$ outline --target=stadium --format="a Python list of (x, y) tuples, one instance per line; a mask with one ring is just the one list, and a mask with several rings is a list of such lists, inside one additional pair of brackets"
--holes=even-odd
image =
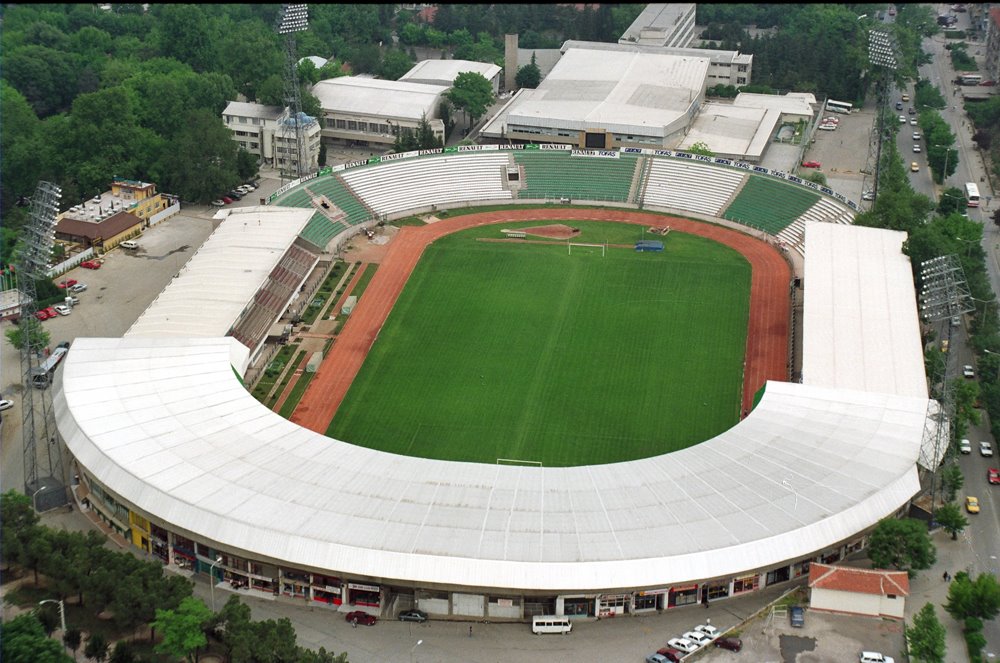
[[(123, 338), (76, 339), (54, 402), (58, 428), (81, 479), (75, 495), (133, 544), (175, 567), (211, 575), (217, 586), (334, 608), (355, 606), (386, 617), (416, 607), (438, 618), (525, 619), (540, 613), (589, 618), (661, 610), (739, 595), (807, 576), (810, 561), (833, 562), (865, 547), (867, 535), (880, 519), (901, 513), (920, 489), (919, 461), (929, 405), (910, 264), (902, 250), (905, 233), (850, 226), (856, 205), (843, 196), (791, 175), (748, 164), (663, 150), (602, 151), (480, 146), (397, 155), (332, 168), (278, 191), (267, 206), (235, 209)], [(467, 226), (556, 222), (627, 221), (742, 245), (753, 268), (740, 421), (701, 443), (670, 453), (603, 464), (559, 467), (437, 460), (370, 449), (325, 436), (335, 400), (343, 396), (427, 244)], [(319, 254), (303, 246), (334, 250), (367, 228), (419, 213), (441, 218), (422, 228), (403, 228), (315, 379), (324, 385), (290, 421), (261, 405), (241, 382), (248, 367), (262, 355), (264, 331), (283, 313)], [(802, 311), (789, 304), (795, 288), (788, 263), (804, 263)], [(790, 348), (794, 316), (801, 315), (802, 348)], [(790, 357), (801, 352), (801, 375), (791, 382)], [(456, 211), (499, 203), (505, 207), (467, 216)]]

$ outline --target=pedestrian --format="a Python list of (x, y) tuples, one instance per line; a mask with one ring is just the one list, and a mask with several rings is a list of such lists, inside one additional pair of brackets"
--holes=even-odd
[(473, 634), (473, 628), (471, 624), (469, 627), (469, 637), (471, 638)]
[(357, 628), (358, 621), (355, 617), (352, 621), (352, 628)]

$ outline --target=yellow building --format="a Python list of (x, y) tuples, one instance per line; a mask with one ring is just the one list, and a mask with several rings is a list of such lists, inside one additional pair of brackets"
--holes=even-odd
[(117, 179), (112, 182), (110, 196), (115, 199), (125, 203), (124, 210), (146, 222), (155, 214), (166, 209), (170, 203), (162, 194), (157, 193), (155, 184), (129, 180)]

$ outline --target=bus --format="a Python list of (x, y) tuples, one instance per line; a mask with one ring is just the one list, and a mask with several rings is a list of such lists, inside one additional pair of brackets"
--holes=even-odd
[(980, 196), (978, 187), (975, 183), (969, 182), (965, 184), (965, 188), (968, 207), (979, 207)]
[(828, 99), (826, 105), (826, 111), (847, 114), (851, 112), (854, 106), (850, 103)]
[(535, 615), (532, 621), (532, 634), (538, 634), (553, 633), (566, 635), (572, 631), (572, 623), (567, 616), (544, 616)]
[(958, 77), (961, 85), (979, 85), (982, 81), (982, 76), (978, 74), (963, 74)]

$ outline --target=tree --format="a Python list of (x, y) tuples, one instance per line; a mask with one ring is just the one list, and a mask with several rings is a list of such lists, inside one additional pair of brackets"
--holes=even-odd
[(108, 654), (109, 645), (104, 636), (98, 633), (91, 633), (88, 638), (84, 653), (85, 657), (101, 662), (107, 658)]
[(179, 134), (164, 167), (165, 189), (174, 191), (185, 200), (206, 202), (216, 197), (219, 192), (227, 190), (238, 178), (236, 170), (236, 159), (237, 147), (231, 138), (230, 131), (213, 115), (204, 109), (189, 112), (185, 118), (184, 127)]
[(471, 125), (475, 124), (494, 100), (492, 85), (483, 75), (475, 72), (462, 72), (456, 77), (452, 87), (444, 96), (456, 107), (464, 111), (468, 117)]
[(966, 207), (966, 203), (964, 191), (956, 187), (950, 187), (941, 192), (937, 210), (939, 214), (946, 216), (954, 212), (962, 212)]
[(123, 640), (116, 643), (109, 659), (109, 663), (135, 663), (136, 657), (132, 644), (129, 641)]
[(60, 616), (58, 612), (58, 604), (47, 603), (37, 607), (36, 612), (36, 616), (39, 622), (42, 626), (46, 637), (51, 637), (60, 624)]
[(45, 329), (37, 318), (32, 316), (22, 318), (17, 326), (11, 328), (5, 331), (5, 335), (10, 343), (19, 350), (23, 348), (26, 343), (33, 348), (42, 348), (47, 347), (50, 341), (50, 333)]
[[(944, 468), (941, 475), (942, 486), (948, 502), (952, 502), (964, 483), (964, 476), (960, 467), (955, 463), (951, 463)], [(962, 520), (962, 524), (958, 531), (960, 531), (968, 525), (957, 506), (952, 505)], [(945, 522), (941, 519), (939, 510), (937, 519), (947, 529)], [(953, 539), (957, 538), (953, 532)]]
[(529, 64), (519, 68), (516, 74), (515, 81), (518, 88), (526, 88), (533, 89), (537, 88), (541, 81), (541, 74), (540, 69), (537, 65), (534, 51)]
[(946, 651), (946, 629), (937, 618), (933, 604), (927, 603), (914, 618), (911, 627), (906, 630), (906, 635), (910, 657), (924, 663), (944, 663)]
[(923, 522), (910, 518), (900, 519), (888, 518), (881, 521), (872, 533), (868, 549), (868, 554), (875, 568), (905, 570), (913, 577), (915, 571), (926, 569), (932, 565), (936, 558), (935, 550), (929, 537), (926, 526)]
[(33, 663), (67, 663), (71, 661), (70, 657), (63, 652), (60, 643), (45, 636), (42, 626), (33, 614), (25, 613), (3, 623), (2, 639), (0, 637), (0, 660), (13, 662), (20, 661), (29, 661)]
[(163, 640), (154, 647), (154, 651), (171, 655), (177, 658), (187, 659), (201, 647), (207, 644), (204, 628), (212, 618), (212, 612), (200, 599), (189, 597), (183, 600), (175, 610), (156, 610), (156, 618), (154, 625), (162, 632)]
[(63, 634), (63, 644), (73, 652), (74, 660), (76, 660), (76, 653), (79, 649), (82, 643), (82, 635), (80, 629), (70, 628)]
[(686, 148), (686, 152), (703, 156), (714, 157), (715, 153), (711, 151), (706, 143), (699, 141)]
[(398, 49), (393, 49), (386, 52), (378, 66), (377, 73), (381, 78), (389, 80), (397, 80), (409, 71), (413, 66), (414, 62), (405, 51)]
[(948, 599), (944, 607), (946, 611), (956, 619), (961, 621), (970, 618), (975, 618), (985, 621), (993, 619), (1000, 611), (1000, 584), (991, 573), (982, 573), (973, 581), (965, 571), (956, 574), (949, 588)]
[(27, 542), (34, 537), (39, 527), (39, 517), (32, 507), (31, 498), (12, 489), (5, 492), (0, 496), (0, 548), (3, 552), (2, 561), (9, 566), (11, 562), (23, 564), (23, 549)]

